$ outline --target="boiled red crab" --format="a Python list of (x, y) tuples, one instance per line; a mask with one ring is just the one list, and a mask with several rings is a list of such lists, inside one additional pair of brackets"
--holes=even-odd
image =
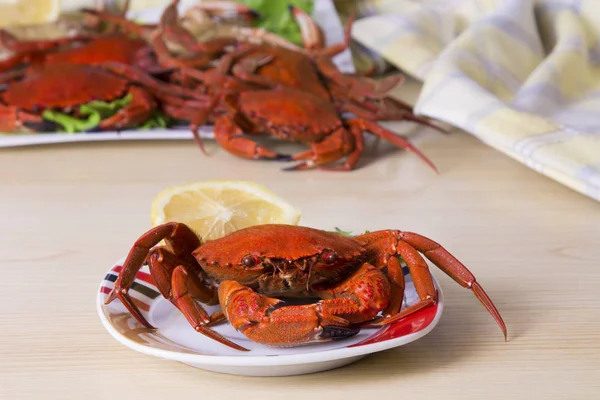
[[(395, 230), (376, 231), (353, 237), (349, 237), (307, 227), (275, 224), (252, 226), (204, 243), (185, 224), (171, 222), (155, 227), (141, 236), (135, 243), (124, 262), (123, 269), (106, 300), (106, 305), (118, 298), (135, 318), (146, 327), (153, 328), (140, 312), (128, 293), (140, 268), (146, 262), (161, 294), (180, 310), (196, 331), (235, 349), (247, 350), (209, 328), (226, 318), (233, 327), (255, 342), (271, 346), (294, 346), (345, 338), (356, 334), (361, 327), (388, 325), (436, 303), (437, 293), (427, 264), (421, 253), (462, 286), (471, 290), (497, 322), (506, 338), (506, 327), (498, 311), (475, 277), (466, 267), (439, 244), (419, 234)], [(406, 262), (421, 301), (402, 310), (405, 284), (399, 256)], [(301, 305), (284, 305), (284, 298), (321, 298), (317, 303)], [(209, 315), (199, 303), (220, 304), (222, 311)], [(155, 246), (163, 240), (167, 246)]]
[(183, 102), (196, 102), (198, 107), (203, 105), (201, 96), (179, 87), (158, 82), (139, 70), (123, 64), (113, 63), (105, 63), (102, 67), (79, 64), (59, 64), (45, 67), (37, 71), (26, 73), (21, 70), (4, 77), (10, 78), (6, 89), (0, 93), (0, 129), (7, 131), (16, 131), (28, 126), (36, 126), (44, 123), (41, 114), (46, 110), (55, 110), (71, 114), (79, 106), (95, 100), (112, 101), (131, 94), (131, 103), (112, 116), (99, 123), (99, 129), (119, 129), (136, 126), (146, 121), (157, 108), (156, 99), (168, 100), (173, 99)]
[[(342, 119), (333, 103), (299, 89), (280, 86), (270, 90), (257, 90), (226, 96), (224, 100), (231, 110), (228, 115), (220, 116), (214, 124), (215, 139), (224, 148), (231, 153), (240, 157), (251, 159), (263, 159), (292, 160), (301, 162), (287, 170), (300, 170), (313, 168), (348, 171), (354, 169), (364, 150), (363, 132), (367, 131), (399, 147), (414, 152), (432, 168), (437, 171), (436, 167), (423, 153), (404, 138), (370, 120), (362, 118)], [(257, 143), (250, 138), (241, 135), (246, 134), (269, 134), (283, 140), (298, 142), (308, 145), (311, 149), (288, 157), (274, 152)], [(336, 163), (345, 158), (342, 164)], [(245, 121), (243, 125), (237, 121)]]

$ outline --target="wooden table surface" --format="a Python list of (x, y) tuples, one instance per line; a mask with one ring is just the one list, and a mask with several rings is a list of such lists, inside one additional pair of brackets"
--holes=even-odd
[[(358, 169), (350, 173), (311, 171), (288, 174), (279, 170), (281, 164), (238, 160), (209, 141), (210, 158), (203, 156), (191, 141), (95, 143), (0, 149), (0, 218), (2, 222), (0, 300), (0, 398), (87, 399), (229, 399), (345, 399), (394, 398), (481, 399), (600, 399), (600, 205), (510, 159), (461, 132), (446, 136), (415, 129), (413, 141), (436, 162), (441, 172), (438, 176), (411, 154), (381, 146), (378, 154), (370, 150)], [(419, 232), (442, 243), (471, 269), (496, 303), (508, 326), (509, 341), (505, 343), (495, 323), (471, 293), (434, 268), (444, 290), (446, 305), (440, 322), (430, 334), (409, 345), (376, 354), (344, 368), (311, 375), (277, 378), (253, 378), (212, 373), (134, 352), (115, 341), (103, 328), (95, 310), (96, 289), (111, 263), (123, 256), (137, 237), (150, 226), (149, 207), (154, 195), (167, 186), (210, 179), (254, 180), (276, 192), (303, 210), (302, 224), (329, 229), (336, 226), (351, 230), (394, 228)]]

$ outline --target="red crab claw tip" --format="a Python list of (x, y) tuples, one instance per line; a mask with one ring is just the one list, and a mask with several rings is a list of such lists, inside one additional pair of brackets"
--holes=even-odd
[(194, 141), (196, 144), (200, 149), (205, 156), (209, 155), (204, 146), (202, 138), (200, 134), (199, 129), (198, 127), (195, 127), (192, 131)]
[(106, 298), (104, 304), (107, 305), (109, 304), (117, 298), (115, 289), (113, 288), (109, 293)]

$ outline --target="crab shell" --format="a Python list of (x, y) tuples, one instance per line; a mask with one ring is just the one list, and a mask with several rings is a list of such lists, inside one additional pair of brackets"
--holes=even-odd
[(275, 225), (254, 226), (239, 230), (225, 237), (207, 242), (196, 249), (193, 255), (208, 275), (217, 281), (234, 280), (244, 285), (255, 288), (264, 295), (276, 295), (286, 297), (298, 297), (310, 292), (310, 287), (323, 283), (336, 282), (346, 276), (359, 266), (366, 255), (366, 251), (361, 242), (353, 238), (306, 227), (274, 224)]
[(86, 44), (66, 50), (45, 55), (44, 65), (63, 64), (87, 64), (91, 65), (106, 62), (116, 62), (131, 65), (133, 65), (139, 52), (143, 49), (148, 47), (147, 43), (141, 39), (132, 38), (122, 35), (108, 35), (98, 37)]
[(37, 111), (45, 109), (56, 109), (83, 104), (94, 100), (109, 101), (123, 96), (129, 85), (129, 81), (98, 67), (80, 64), (59, 64), (46, 67), (41, 70), (27, 75), (23, 80), (10, 84), (0, 97), (5, 104), (29, 111)]
[(273, 45), (266, 44), (258, 45), (252, 44), (240, 45), (240, 49), (250, 49), (249, 53), (245, 55), (245, 59), (258, 55), (267, 55), (272, 56), (272, 61), (258, 68), (256, 72), (260, 75), (280, 84), (284, 86), (301, 89), (323, 99), (329, 99), (330, 95), (316, 71), (313, 61), (306, 55), (300, 52)]
[(342, 126), (342, 122), (338, 117), (337, 111), (331, 102), (303, 91), (290, 88), (281, 87), (267, 92), (263, 91), (252, 91), (244, 92), (239, 95), (239, 105), (241, 112), (249, 118), (255, 125), (264, 127), (274, 135), (286, 140), (291, 140), (309, 143), (325, 139), (331, 132)]

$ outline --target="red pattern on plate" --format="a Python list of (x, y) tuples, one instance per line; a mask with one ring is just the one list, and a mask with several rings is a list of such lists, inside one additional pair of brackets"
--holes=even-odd
[[(156, 284), (154, 280), (151, 275), (143, 271), (138, 271), (136, 275), (136, 280), (140, 280), (145, 282), (155, 287), (156, 287)], [(116, 265), (110, 270), (118, 274), (122, 271), (123, 267), (124, 266)]]
[(349, 347), (356, 347), (380, 342), (397, 338), (421, 331), (430, 325), (435, 318), (438, 308), (438, 303), (403, 319), (391, 325), (384, 327), (372, 336), (361, 342), (348, 346)]
[[(139, 280), (143, 281), (150, 285), (150, 289), (158, 292), (155, 282), (150, 274), (142, 271), (138, 271), (136, 275), (136, 281)], [(132, 302), (140, 309), (143, 311), (148, 312), (150, 311), (150, 304), (143, 301), (134, 297), (131, 297)], [(112, 291), (112, 287), (104, 285), (100, 288), (100, 292), (108, 295)], [(119, 275), (123, 268), (123, 266), (119, 265), (114, 265), (110, 272), (114, 273)], [(105, 283), (109, 283), (106, 280)]]

